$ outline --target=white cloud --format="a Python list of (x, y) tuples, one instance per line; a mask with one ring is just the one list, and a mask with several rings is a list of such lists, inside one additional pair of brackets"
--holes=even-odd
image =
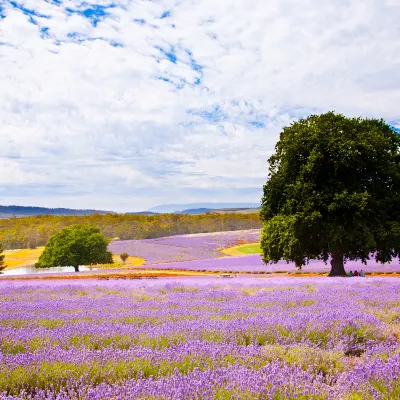
[[(267, 172), (266, 162), (273, 149), (281, 128), (297, 117), (333, 109), (347, 114), (384, 117), (389, 121), (399, 121), (400, 85), (399, 75), (400, 55), (399, 27), (400, 3), (396, 0), (303, 0), (249, 0), (119, 1), (111, 8), (108, 1), (96, 1), (95, 6), (75, 0), (65, 1), (58, 5), (49, 1), (19, 0), (17, 9), (8, 1), (4, 1), (0, 29), (0, 88), (0, 143), (4, 160), (1, 165), (0, 182), (13, 185), (11, 190), (0, 199), (2, 203), (39, 204), (54, 206), (95, 207), (119, 210), (131, 210), (148, 208), (159, 203), (209, 200), (234, 201), (258, 201)], [(35, 186), (28, 190), (23, 185), (28, 183)]]
[(14, 186), (30, 184), (36, 184), (47, 183), (44, 175), (35, 174), (27, 169), (22, 169), (21, 165), (17, 161), (5, 159), (0, 159), (0, 184), (10, 185)]

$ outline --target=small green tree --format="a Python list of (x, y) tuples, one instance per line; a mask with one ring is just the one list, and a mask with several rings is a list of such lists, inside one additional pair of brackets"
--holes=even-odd
[(306, 265), (310, 259), (321, 259), (326, 262), (331, 257), (331, 276), (345, 276), (344, 260), (360, 260), (365, 263), (372, 252), (379, 263), (388, 262), (400, 254), (400, 137), (384, 120), (372, 119), (350, 118), (330, 112), (322, 115), (314, 115), (294, 123), (284, 129), (276, 146), (276, 152), (269, 158), (269, 178), (264, 187), (261, 216), (263, 223), (261, 246), (265, 262), (277, 262), (281, 259), (294, 262), (299, 267)]
[(107, 250), (108, 242), (98, 227), (87, 225), (74, 225), (64, 229), (50, 238), (43, 252), (35, 266), (38, 268), (47, 268), (57, 266), (73, 266), (76, 272), (80, 271), (78, 266), (83, 265), (108, 264), (113, 263), (112, 254)]
[(0, 275), (4, 269), (5, 271), (6, 266), (4, 261), (5, 257), (5, 254), (3, 254), (4, 250), (4, 249), (1, 243), (0, 244)]
[(129, 258), (129, 254), (125, 252), (121, 254), (120, 253), (120, 258), (125, 265), (126, 260)]

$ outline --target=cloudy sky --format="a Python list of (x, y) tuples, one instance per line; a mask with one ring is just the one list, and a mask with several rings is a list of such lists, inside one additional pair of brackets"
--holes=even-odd
[(128, 211), (148, 209), (157, 204), (211, 201), (236, 202), (259, 202), (267, 173), (267, 160), (273, 150), (281, 128), (296, 119), (314, 113), (334, 110), (350, 115), (383, 117), (394, 126), (400, 127), (400, 0), (137, 0), (84, 2), (72, 0), (0, 0), (0, 204), (37, 205), (55, 207), (88, 208)]

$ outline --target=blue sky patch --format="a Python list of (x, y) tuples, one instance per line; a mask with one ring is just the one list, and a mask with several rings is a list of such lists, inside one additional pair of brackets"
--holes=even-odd
[(203, 78), (203, 67), (199, 64), (197, 62), (193, 56), (192, 52), (190, 50), (186, 50), (186, 53), (189, 55), (190, 59), (190, 63), (192, 70), (198, 73), (198, 77), (195, 79), (194, 83), (195, 85), (199, 85), (202, 82)]
[(395, 131), (400, 134), (400, 119), (399, 121), (393, 120), (395, 121), (389, 121), (388, 123), (391, 128)]
[(76, 39), (80, 37), (80, 34), (76, 32), (71, 32), (67, 34), (67, 37), (74, 39)]
[(189, 61), (185, 60), (185, 61), (179, 59), (176, 53), (176, 49), (173, 45), (169, 45), (169, 49), (164, 48), (159, 46), (154, 46), (154, 48), (158, 50), (162, 55), (162, 57), (153, 56), (159, 64), (161, 59), (166, 59), (175, 65), (179, 62), (189, 66), (191, 69), (197, 73), (197, 77), (190, 83), (183, 79), (181, 79), (181, 83), (175, 87), (177, 88), (181, 88), (188, 84), (192, 86), (198, 85), (202, 82), (203, 76), (203, 67), (195, 59), (191, 51), (187, 49), (185, 51), (189, 57)]
[(257, 121), (250, 121), (249, 124), (256, 128), (265, 128), (266, 126), (267, 125), (263, 122)]
[(158, 80), (161, 80), (165, 82), (171, 82), (171, 80), (165, 77), (159, 76), (161, 77), (157, 77)]
[(115, 8), (115, 4), (111, 4), (106, 6), (86, 3), (82, 3), (80, 7), (87, 7), (82, 11), (78, 9), (65, 8), (66, 11), (71, 14), (76, 13), (90, 20), (92, 25), (96, 28), (98, 22), (111, 15), (107, 11), (108, 9)]
[(31, 16), (29, 18), (29, 22), (35, 25), (39, 25), (36, 19)]
[(169, 78), (165, 76), (157, 76), (156, 79), (167, 83), (171, 85), (176, 89), (178, 90), (184, 88), (188, 83), (187, 81), (181, 78), (177, 77), (171, 77)]
[(393, 130), (399, 134), (400, 134), (400, 127), (392, 126), (391, 126)]
[(163, 19), (167, 18), (171, 16), (171, 12), (168, 10), (164, 12), (163, 13), (160, 18), (161, 19)]
[(177, 62), (177, 55), (176, 57), (174, 46), (170, 46), (170, 50), (166, 50), (158, 46), (155, 46), (155, 48), (161, 52), (165, 57), (167, 59), (172, 63), (176, 64)]
[(146, 24), (146, 21), (143, 19), (133, 19), (133, 22), (138, 23), (136, 24), (142, 25)]
[(112, 40), (110, 40), (104, 37), (89, 37), (79, 34), (81, 33), (75, 32), (71, 32), (67, 34), (67, 36), (72, 42), (77, 43), (82, 43), (88, 41), (92, 41), (101, 40), (107, 42), (110, 46), (115, 47), (119, 47), (123, 48), (124, 44), (118, 41)]
[(218, 124), (219, 123), (225, 121), (229, 119), (229, 115), (223, 111), (219, 105), (217, 105), (208, 110), (189, 110), (187, 113), (194, 116), (197, 116), (206, 121), (210, 123)]
[(118, 47), (123, 48), (124, 47), (123, 43), (116, 41), (111, 41), (107, 42), (112, 46), (114, 47)]
[(48, 27), (42, 27), (40, 30), (41, 38), (44, 39), (50, 38), (49, 29)]
[[(9, 1), (8, 3), (14, 8), (20, 10), (24, 15), (29, 16), (29, 22), (35, 25), (38, 25), (37, 19), (35, 17), (39, 18), (43, 18), (50, 19), (50, 17), (46, 15), (38, 13), (35, 10), (24, 7), (24, 5), (19, 3), (15, 1)], [(1, 18), (5, 18), (5, 14), (3, 14), (2, 9), (3, 8), (0, 8), (0, 12)]]
[(267, 115), (256, 111), (253, 104), (245, 101), (240, 101), (232, 100), (234, 101), (225, 102), (220, 105), (215, 105), (208, 109), (191, 109), (186, 113), (196, 118), (183, 125), (188, 126), (206, 124), (212, 124), (218, 126), (221, 130), (223, 134), (225, 130), (224, 123), (228, 122), (246, 127), (252, 127), (258, 129), (262, 129), (267, 128), (269, 119)]
[(186, 52), (189, 56), (190, 58), (191, 66), (193, 70), (202, 74), (202, 71), (203, 67), (199, 64), (198, 64), (193, 56), (192, 52), (190, 50), (186, 50)]

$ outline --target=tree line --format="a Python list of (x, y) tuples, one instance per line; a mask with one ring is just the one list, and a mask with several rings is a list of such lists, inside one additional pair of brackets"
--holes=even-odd
[(245, 214), (229, 213), (222, 214), (216, 213), (195, 215), (175, 214), (163, 214), (151, 216), (141, 215), (114, 214), (79, 216), (58, 216), (46, 215), (22, 218), (16, 218), (0, 219), (0, 241), (5, 249), (33, 248), (45, 245), (50, 238), (64, 228), (73, 225), (91, 225), (98, 226), (103, 234), (108, 238), (118, 237), (122, 240), (145, 239), (184, 234), (230, 231), (261, 228), (262, 224), (258, 213)]

